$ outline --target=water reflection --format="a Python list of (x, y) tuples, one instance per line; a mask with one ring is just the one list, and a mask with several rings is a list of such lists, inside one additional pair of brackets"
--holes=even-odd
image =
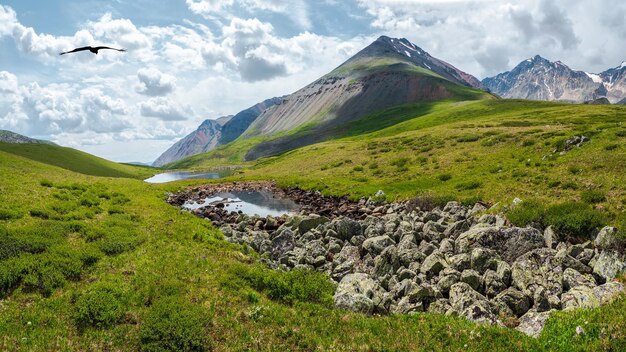
[(152, 183), (164, 183), (187, 179), (196, 179), (200, 178), (207, 179), (215, 179), (222, 178), (228, 176), (233, 173), (229, 171), (221, 171), (219, 172), (206, 172), (202, 173), (180, 172), (171, 172), (159, 174), (144, 180), (145, 182)]
[(210, 205), (217, 206), (218, 204), (223, 205), (225, 210), (230, 211), (240, 211), (245, 214), (250, 215), (258, 215), (265, 218), (267, 215), (278, 216), (294, 213), (299, 210), (297, 203), (290, 199), (282, 198), (269, 191), (233, 191), (229, 192), (219, 193), (204, 199), (201, 203), (191, 202), (184, 203), (183, 207), (191, 210)]

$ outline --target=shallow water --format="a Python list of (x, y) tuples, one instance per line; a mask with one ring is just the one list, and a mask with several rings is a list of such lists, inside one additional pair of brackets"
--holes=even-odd
[(206, 206), (220, 203), (224, 203), (224, 209), (228, 211), (240, 211), (245, 214), (250, 215), (258, 215), (265, 218), (267, 215), (278, 216), (295, 213), (299, 210), (297, 203), (290, 199), (282, 198), (269, 191), (233, 191), (229, 192), (219, 193), (204, 199), (201, 203), (191, 202), (186, 202), (182, 207), (193, 210)]
[(217, 179), (222, 178), (228, 176), (233, 173), (229, 171), (222, 171), (220, 172), (206, 172), (202, 173), (180, 172), (171, 172), (159, 174), (144, 180), (145, 182), (152, 183), (164, 183), (187, 179), (194, 179), (198, 178), (211, 179)]

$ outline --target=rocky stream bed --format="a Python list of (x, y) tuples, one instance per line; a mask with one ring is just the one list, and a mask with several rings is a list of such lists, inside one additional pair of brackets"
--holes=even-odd
[(521, 228), (509, 226), (505, 218), (485, 213), (487, 207), (480, 203), (469, 208), (452, 201), (442, 208), (409, 202), (389, 204), (379, 204), (369, 199), (352, 202), (346, 198), (325, 197), (318, 193), (294, 189), (281, 189), (268, 182), (241, 182), (197, 187), (170, 196), (167, 202), (180, 207), (186, 202), (197, 202), (219, 192), (238, 190), (258, 190), (271, 191), (277, 196), (290, 198), (301, 205), (299, 214), (261, 217), (225, 211), (223, 205), (219, 203), (193, 210), (196, 215), (209, 219), (219, 226), (228, 241), (249, 246), (263, 255), (262, 260), (271, 268), (284, 270), (299, 269), (314, 269), (325, 273), (338, 284), (334, 298), (336, 307), (369, 314), (411, 314), (423, 312), (460, 315), (474, 321), (513, 327), (531, 336), (538, 336), (551, 312), (579, 308), (594, 308), (610, 302), (624, 292), (626, 286), (613, 280), (626, 269), (626, 256), (615, 228), (607, 227), (600, 230), (593, 241), (575, 244), (559, 240), (560, 235), (551, 229)]

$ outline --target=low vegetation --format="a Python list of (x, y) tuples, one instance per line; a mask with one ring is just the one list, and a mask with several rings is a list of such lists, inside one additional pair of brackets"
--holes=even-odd
[[(197, 180), (154, 186), (135, 179), (87, 176), (59, 162), (59, 167), (37, 161), (41, 157), (14, 151), (0, 152), (0, 304), (0, 350), (46, 351), (51, 350), (367, 350), (461, 350), (476, 351), (513, 349), (521, 351), (626, 350), (626, 298), (598, 309), (555, 313), (541, 336), (536, 340), (511, 329), (475, 324), (461, 318), (424, 314), (409, 316), (370, 317), (329, 308), (335, 286), (321, 274), (303, 271), (276, 272), (255, 263), (256, 253), (224, 241), (220, 232), (209, 223), (164, 203), (167, 193), (205, 181)], [(479, 200), (508, 206), (516, 196), (525, 200), (507, 214), (513, 223), (551, 225), (577, 239), (586, 240), (593, 229), (605, 223), (626, 224), (623, 208), (626, 202), (625, 148), (605, 148), (621, 137), (626, 112), (623, 107), (569, 105), (515, 101), (495, 102), (443, 103), (426, 114), (368, 134), (323, 143), (257, 162), (231, 179), (275, 179), (281, 184), (321, 190), (325, 194), (347, 194), (354, 198), (373, 195), (381, 188), (387, 200), (413, 199), (413, 206), (435, 207), (455, 198), (469, 204)], [(591, 136), (591, 142), (564, 154), (553, 153), (560, 141), (575, 135)], [(83, 172), (109, 177), (107, 165)], [(586, 329), (584, 335), (576, 335), (577, 325)], [(242, 161), (235, 158), (223, 164), (237, 165)], [(144, 172), (129, 171), (131, 177), (136, 178)]]

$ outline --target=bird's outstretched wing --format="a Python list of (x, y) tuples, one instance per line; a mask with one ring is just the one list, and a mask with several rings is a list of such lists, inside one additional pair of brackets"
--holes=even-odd
[(60, 53), (59, 55), (63, 55), (71, 53), (73, 53), (81, 51), (89, 50), (92, 48), (89, 46), (85, 46), (87, 47), (82, 47), (74, 49), (73, 50)]
[(104, 46), (98, 46), (93, 48), (97, 51), (103, 49), (107, 49), (114, 50), (122, 52), (126, 52), (126, 50), (124, 49), (120, 49)]

